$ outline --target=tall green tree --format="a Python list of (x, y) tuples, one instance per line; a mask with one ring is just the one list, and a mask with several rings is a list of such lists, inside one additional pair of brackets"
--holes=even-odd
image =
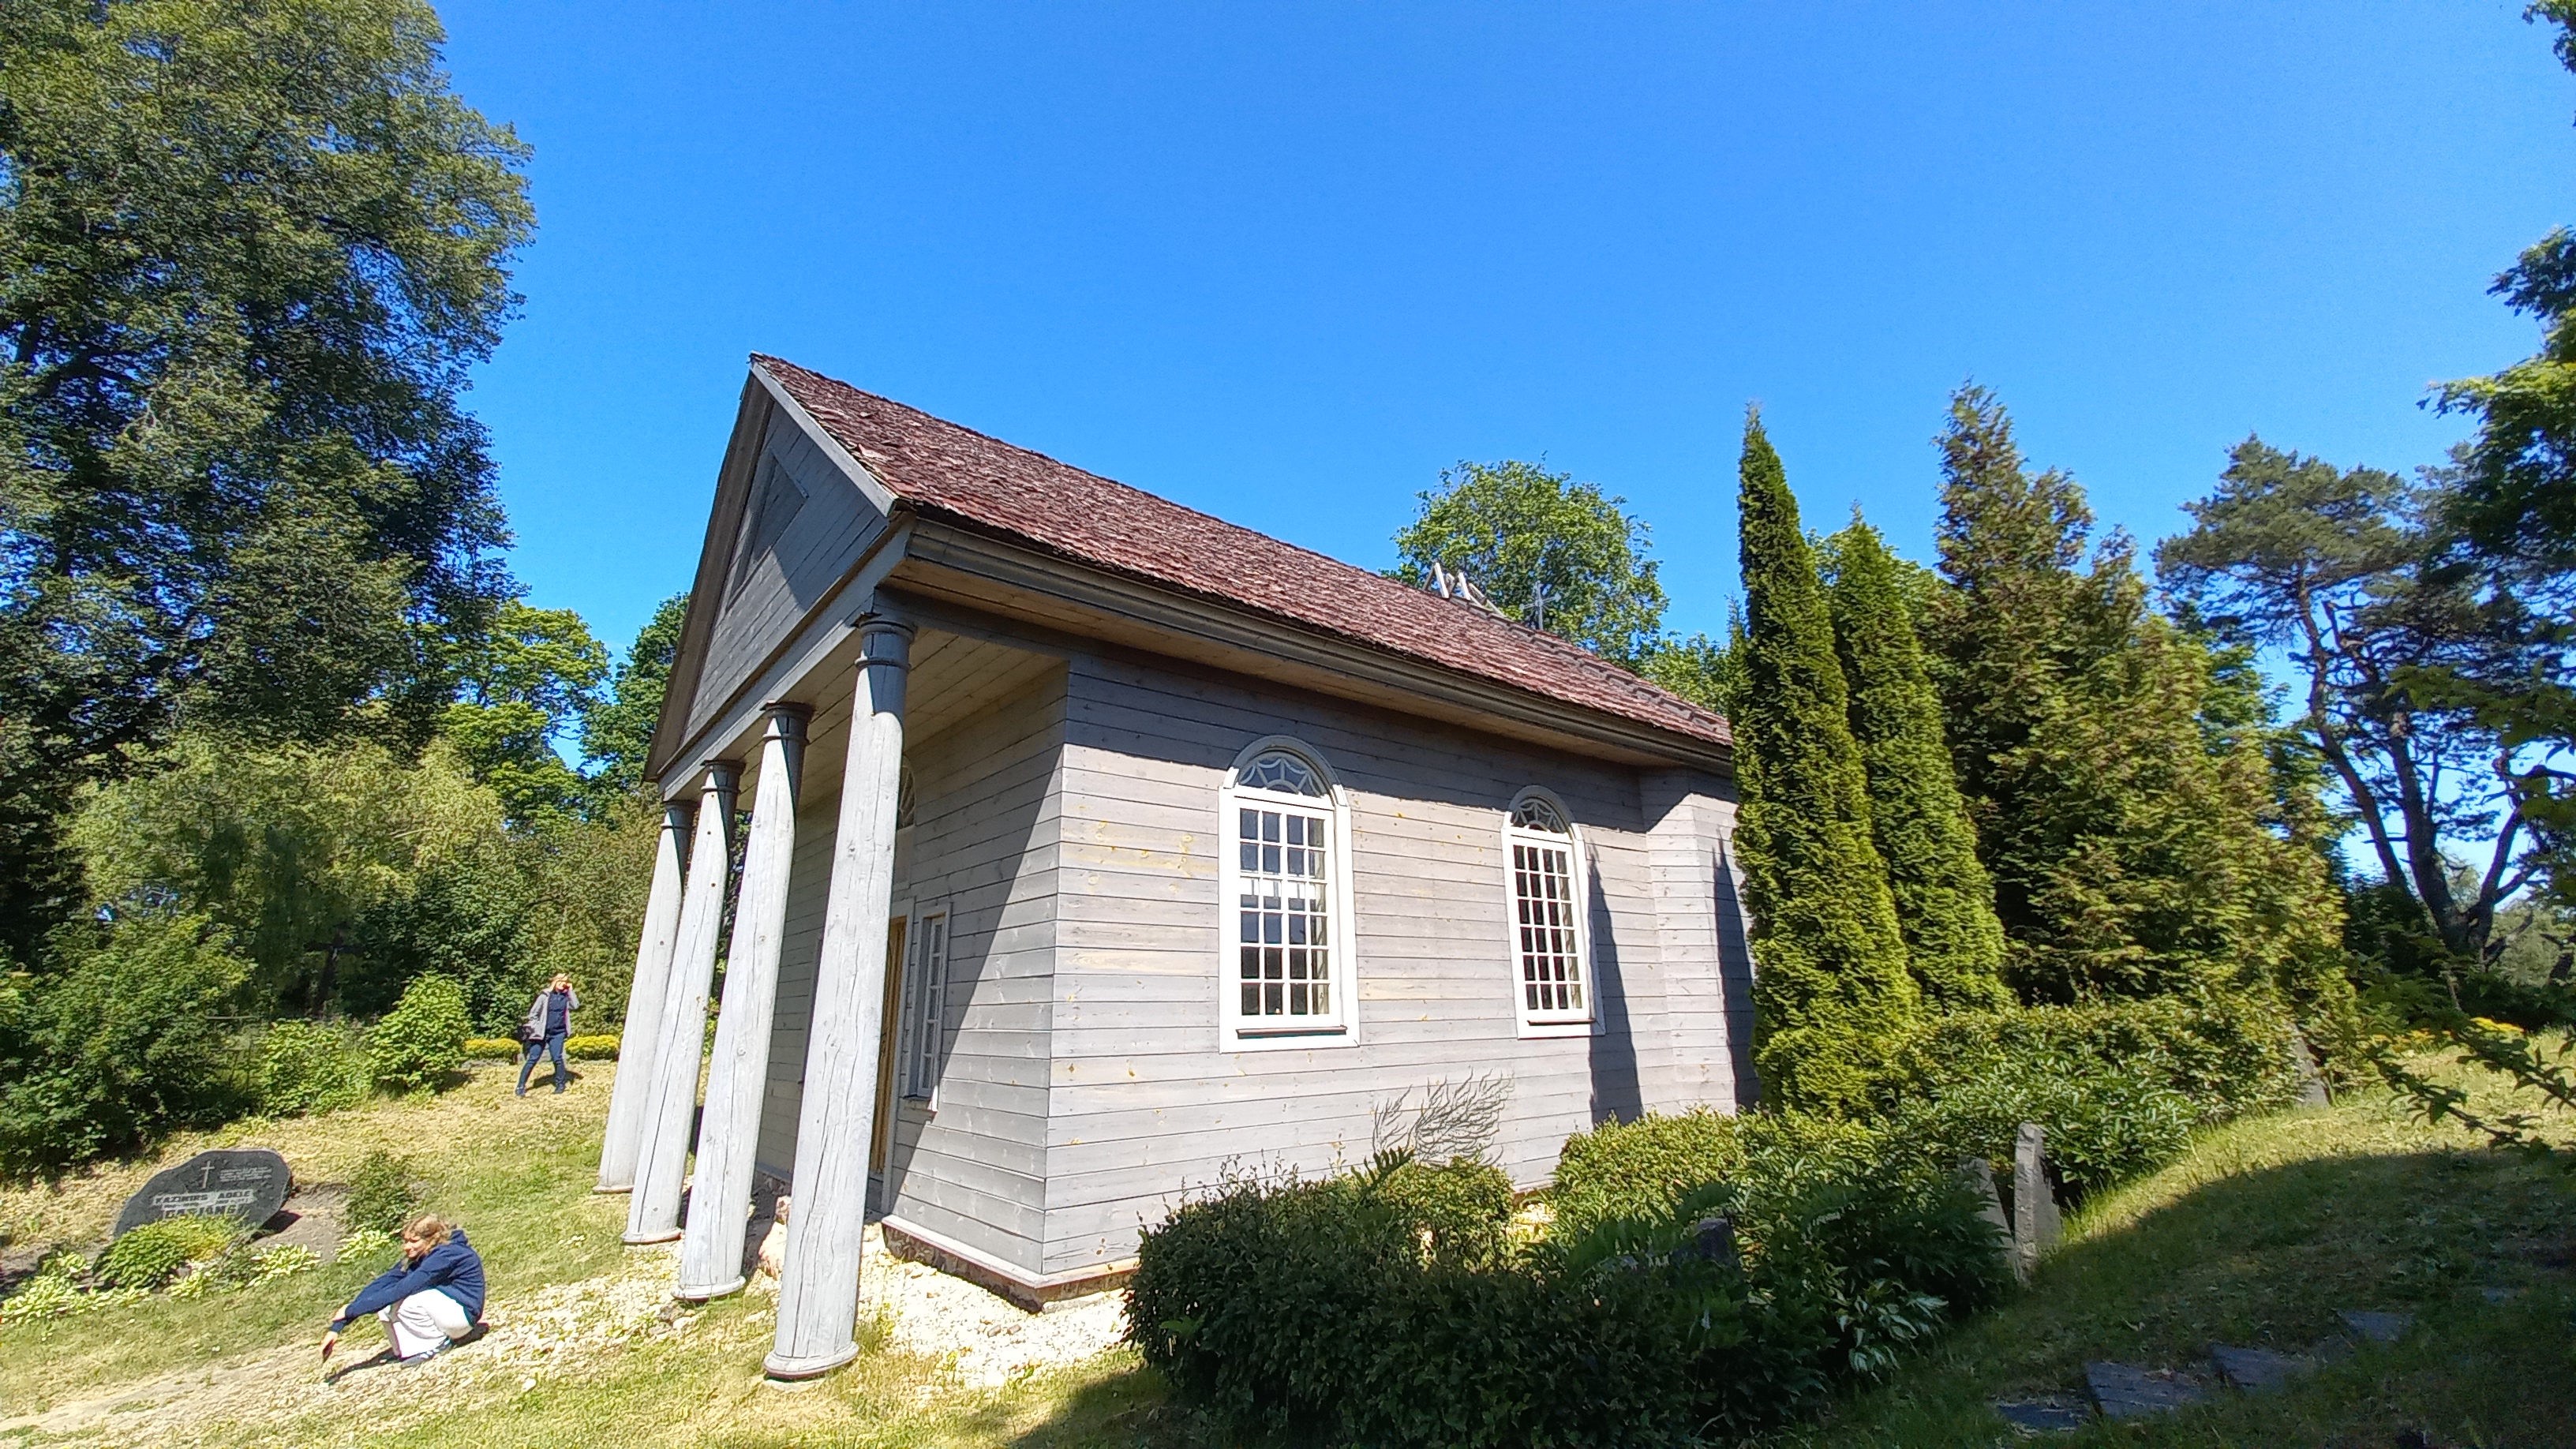
[(1873, 842), (1884, 864), (1911, 970), (1927, 1001), (1947, 1011), (1996, 1009), (2012, 1004), (2003, 982), (2004, 934), (1993, 907), (1991, 882), (1976, 855), (1976, 838), (1953, 774), (1939, 698), (1927, 671), (1897, 561), (1856, 509), (1852, 525), (1826, 542), (1834, 636), (1849, 694), (1849, 722), (1865, 768)]
[[(2538, 883), (2576, 905), (2576, 232), (2561, 226), (2526, 251), (2491, 287), (2511, 307), (2541, 323), (2540, 351), (2492, 375), (2448, 383), (2435, 391), (2439, 407), (2476, 418), (2478, 430), (2456, 455), (2455, 487), (2444, 511), (2457, 539), (2449, 563), (2487, 582), (2493, 631), (2484, 654), (2417, 668), (2405, 680), (2415, 694), (2466, 711), (2516, 754), (2505, 778), (2514, 809), (2533, 839)], [(2563, 66), (2576, 72), (2576, 0), (2539, 0), (2526, 8), (2525, 18), (2555, 27), (2554, 49)]]
[(1756, 964), (1756, 1063), (1767, 1098), (1786, 1106), (1839, 1112), (1863, 1106), (1882, 1050), (1918, 1013), (1919, 1004), (1884, 867), (1873, 844), (1865, 768), (1850, 729), (1847, 691), (1828, 605), (1783, 467), (1756, 414), (1748, 411), (1740, 469), (1740, 559), (1746, 622), (1735, 732), (1739, 809), (1737, 837)]
[(1465, 574), (1496, 606), (1537, 628), (1586, 646), (1610, 660), (1633, 665), (1656, 643), (1666, 602), (1655, 562), (1647, 558), (1648, 526), (1623, 512), (1624, 499), (1534, 463), (1513, 460), (1492, 464), (1465, 462), (1443, 472), (1441, 489), (1419, 493), (1420, 513), (1395, 539), (1401, 561), (1395, 576), (1418, 585), (1431, 581), (1435, 563), (1448, 575)]
[(630, 645), (603, 697), (593, 698), (582, 717), (580, 739), (595, 793), (603, 797), (621, 796), (643, 787), (642, 771), (676, 659), (689, 598), (684, 591), (664, 599)]
[(2409, 685), (2419, 671), (2485, 652), (2496, 627), (2498, 599), (2472, 573), (2446, 565), (2450, 486), (2446, 480), (2415, 483), (2376, 468), (2343, 469), (2250, 439), (2236, 446), (2214, 492), (2186, 506), (2195, 527), (2158, 545), (2159, 576), (2174, 596), (2200, 614), (2243, 627), (2256, 643), (2286, 650), (2307, 679), (2299, 729), (2331, 771), (2384, 881), (2404, 896), (2422, 927), (2452, 955), (2482, 962), (2491, 954), (2497, 910), (2533, 878), (2536, 845), (2512, 783), (2547, 752), (2539, 743), (2512, 744), (2467, 708), (2430, 699)]
[[(2026, 1000), (2245, 992), (2286, 998), (2310, 1019), (2336, 1011), (2344, 991), (2332, 966), (2341, 914), (2315, 842), (2296, 838), (2278, 800), (2274, 764), (2259, 737), (2209, 714), (2218, 673), (2202, 640), (2151, 611), (2130, 543), (2118, 533), (2090, 547), (2090, 513), (2073, 479), (2025, 469), (2005, 410), (1989, 393), (1970, 386), (1955, 396), (1945, 435), (1941, 578), (1922, 619), (1957, 769), (2007, 936), (2007, 978)], [(2234, 690), (2218, 692), (2225, 715), (2243, 703)]]
[(440, 25), (421, 0), (18, 0), (0, 8), (0, 924), (20, 951), (82, 898), (64, 857), (58, 815), (78, 784), (118, 774), (160, 739), (184, 700), (234, 731), (311, 738), (360, 724), (424, 739), (452, 693), (436, 640), (470, 631), (503, 589), (490, 553), (505, 540), (482, 429), (457, 402), (471, 366), (489, 354), (515, 302), (506, 268), (531, 231), (520, 141), (458, 101), (439, 65)]
[(459, 697), (441, 717), (442, 732), (477, 778), (498, 793), (515, 824), (574, 811), (586, 794), (589, 784), (566, 763), (555, 744), (577, 730), (597, 704), (596, 694), (608, 671), (607, 654), (576, 611), (535, 609), (515, 600), (502, 603), (482, 635), (459, 653)]

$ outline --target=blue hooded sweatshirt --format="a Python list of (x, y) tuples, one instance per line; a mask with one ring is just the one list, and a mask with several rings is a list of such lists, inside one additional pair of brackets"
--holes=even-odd
[(401, 1264), (376, 1278), (355, 1296), (330, 1326), (337, 1332), (356, 1318), (398, 1304), (414, 1293), (437, 1288), (460, 1304), (469, 1322), (479, 1322), (487, 1292), (483, 1264), (461, 1229), (454, 1229), (447, 1240), (434, 1247), (415, 1263)]

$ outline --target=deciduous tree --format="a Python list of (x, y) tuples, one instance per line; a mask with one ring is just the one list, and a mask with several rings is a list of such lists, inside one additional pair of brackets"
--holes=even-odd
[(1625, 500), (1528, 461), (1506, 461), (1489, 465), (1465, 461), (1443, 472), (1441, 489), (1420, 493), (1420, 515), (1395, 537), (1401, 561), (1395, 575), (1416, 585), (1429, 581), (1435, 563), (1450, 574), (1465, 573), (1496, 605), (1536, 627), (1583, 645), (1616, 662), (1633, 664), (1655, 643), (1666, 602), (1654, 562), (1646, 557), (1648, 527), (1622, 511)]

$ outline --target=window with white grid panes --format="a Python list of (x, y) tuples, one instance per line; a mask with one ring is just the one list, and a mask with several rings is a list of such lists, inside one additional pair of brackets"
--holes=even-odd
[(1230, 850), (1224, 886), (1231, 916), (1225, 959), (1225, 1015), (1232, 1030), (1245, 1036), (1339, 1030), (1348, 992), (1339, 918), (1339, 830), (1332, 790), (1311, 762), (1288, 750), (1265, 750), (1237, 767), (1225, 793)]
[(1518, 1007), (1522, 1020), (1529, 1025), (1585, 1023), (1593, 1017), (1585, 968), (1585, 935), (1576, 844), (1568, 820), (1550, 800), (1532, 794), (1515, 803), (1505, 832), (1511, 873), (1511, 931), (1518, 976)]
[(920, 915), (909, 932), (906, 967), (902, 989), (902, 1067), (903, 1094), (907, 1099), (926, 1100), (935, 1097), (947, 994), (948, 916), (944, 910)]

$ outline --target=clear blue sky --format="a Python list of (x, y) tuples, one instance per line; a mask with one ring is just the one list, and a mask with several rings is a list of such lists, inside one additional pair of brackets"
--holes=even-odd
[(1811, 524), (1837, 526), (1855, 500), (1911, 556), (1929, 556), (1935, 432), (1947, 392), (1968, 376), (2000, 389), (2035, 460), (2071, 469), (2104, 517), (2152, 542), (2248, 432), (2341, 462), (2408, 468), (2437, 460), (2461, 428), (2418, 407), (2428, 381), (2488, 370), (2534, 350), (2535, 332), (2483, 292), (2519, 249), (2576, 213), (2576, 88), (2514, 3), (1888, 6), (576, 4), (473, 0), (443, 6), (462, 94), (531, 141), (539, 234), (519, 274), (527, 307), (469, 400), (491, 427), (532, 603), (576, 607), (617, 644), (690, 575), (748, 351), (770, 351), (1028, 447), (1369, 567), (1384, 566), (1415, 494), (1459, 458), (1539, 457), (1623, 496), (1652, 526), (1679, 630), (1716, 629), (1735, 581), (1734, 461), (1743, 404), (1759, 399)]

